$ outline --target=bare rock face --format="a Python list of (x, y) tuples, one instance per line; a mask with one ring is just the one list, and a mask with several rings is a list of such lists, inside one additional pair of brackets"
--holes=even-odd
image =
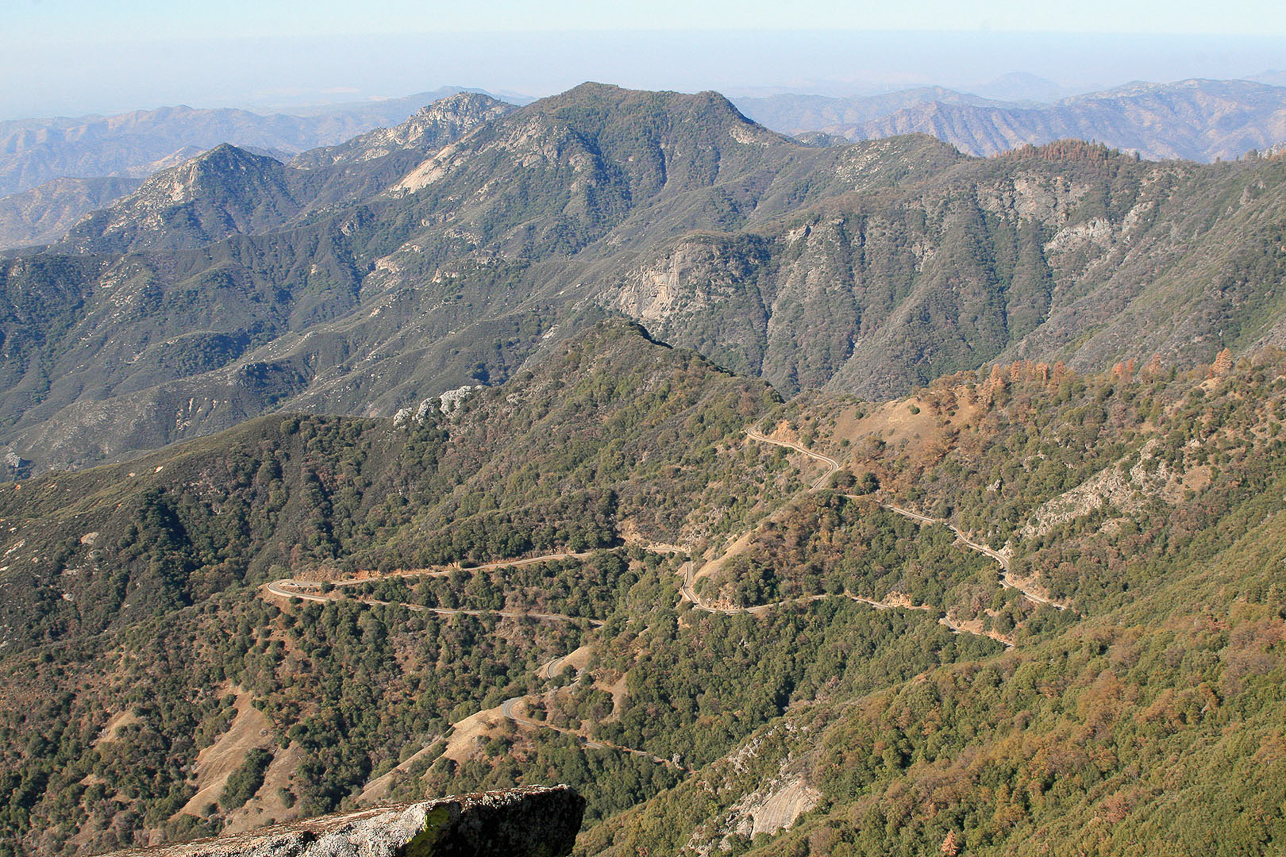
[(117, 852), (111, 857), (285, 857), (507, 857), (561, 857), (570, 853), (583, 818), (585, 800), (574, 789), (562, 785), (554, 787), (527, 787), (322, 817), (237, 835), (180, 844)]

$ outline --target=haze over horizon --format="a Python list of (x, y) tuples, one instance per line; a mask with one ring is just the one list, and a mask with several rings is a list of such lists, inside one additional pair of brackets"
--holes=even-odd
[(1070, 8), (1007, 9), (995, 2), (955, 3), (925, 0), (890, 6), (853, 6), (820, 0), (783, 9), (765, 2), (688, 4), (656, 2), (609, 10), (581, 0), (552, 5), (503, 0), (480, 12), (437, 3), (422, 5), (392, 0), (359, 9), (337, 3), (278, 2), (264, 6), (233, 0), (213, 9), (181, 8), (143, 0), (107, 5), (78, 0), (30, 0), (7, 12), (0, 72), (9, 83), (0, 94), (0, 119), (107, 113), (174, 105), (263, 109), (396, 97), (452, 84), (529, 97), (547, 96), (589, 79), (646, 89), (717, 90), (733, 95), (781, 91), (848, 96), (928, 84), (971, 90), (1012, 72), (1053, 80), (1062, 95), (1107, 88), (1135, 80), (1169, 81), (1195, 77), (1252, 78), (1282, 67), (1286, 11), (1259, 0), (1217, 8), (1188, 4), (1180, 8), (1147, 0), (1124, 3), (1093, 2)]

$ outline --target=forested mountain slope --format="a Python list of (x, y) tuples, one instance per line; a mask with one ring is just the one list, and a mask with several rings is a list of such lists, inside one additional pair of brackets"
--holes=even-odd
[[(1286, 760), (1281, 744), (1286, 617), (1282, 418), (1286, 415), (1282, 356), (1277, 352), (1233, 366), (1226, 360), (1187, 374), (1119, 366), (1111, 373), (1085, 378), (1048, 365), (1016, 364), (986, 376), (947, 378), (909, 399), (876, 407), (818, 397), (790, 407), (789, 424), (860, 474), (872, 472), (893, 501), (947, 518), (1006, 553), (1010, 588), (989, 594), (964, 580), (947, 615), (957, 626), (1002, 631), (1015, 642), (1011, 651), (925, 671), (889, 690), (851, 694), (839, 689), (796, 698), (781, 719), (682, 785), (589, 833), (579, 845), (583, 853), (632, 854), (647, 849), (766, 854), (1032, 854), (1082, 850), (1105, 854), (1273, 853), (1286, 835)], [(887, 579), (882, 555), (862, 546), (871, 524), (846, 518), (834, 501), (801, 530), (764, 535), (786, 543), (781, 558), (743, 570), (742, 584), (793, 581), (825, 589), (837, 577), (847, 588)], [(792, 832), (754, 839), (775, 795), (812, 795)], [(952, 566), (938, 563), (917, 586), (929, 595), (956, 577)], [(1059, 611), (1034, 599), (1045, 595), (1067, 606)]]
[(1286, 758), (1281, 751), (1286, 604), (1281, 585), (1286, 364), (1278, 351), (1181, 370), (1126, 363), (1098, 375), (1028, 361), (946, 377), (902, 400), (880, 403), (814, 390), (783, 404), (762, 381), (730, 375), (691, 352), (655, 344), (636, 326), (613, 321), (567, 341), (505, 385), (390, 420), (272, 416), (126, 464), (39, 477), (0, 491), (3, 615), (3, 848), (20, 853), (78, 853), (257, 824), (369, 801), (524, 782), (570, 781), (591, 799), (580, 852), (823, 854), (1024, 853), (1073, 848), (1121, 853), (1269, 852), (1283, 834)]
[(1060, 143), (986, 160), (968, 158), (924, 135), (814, 149), (754, 125), (717, 94), (645, 93), (588, 84), (513, 111), (475, 95), (454, 96), (401, 128), (289, 166), (226, 146), (151, 180), (133, 196), (81, 225), (54, 249), (0, 265), (4, 441), (38, 470), (104, 461), (226, 427), (271, 408), (385, 417), (456, 386), (504, 381), (529, 358), (608, 314), (623, 314), (737, 372), (761, 376), (786, 395), (817, 388), (883, 397), (998, 358), (1059, 359), (1083, 371), (1130, 359), (1178, 364), (1280, 343), (1286, 162), (1272, 156), (1225, 164), (1150, 163), (1084, 143)]
[[(293, 814), (331, 809), (409, 742), (440, 730), (502, 693), (526, 687), (527, 675), (590, 627), (585, 621), (539, 623), (488, 615), (450, 619), (427, 649), (423, 622), (360, 616), (360, 604), (334, 605), (373, 636), (350, 640), (332, 606), (303, 617), (265, 603), (256, 587), (280, 575), (335, 577), (353, 570), (506, 559), (532, 554), (617, 548), (630, 539), (709, 541), (749, 525), (797, 487), (794, 469), (768, 449), (731, 454), (744, 426), (779, 401), (761, 381), (731, 377), (692, 353), (653, 344), (632, 324), (599, 326), (505, 388), (475, 393), (449, 414), (436, 407), (395, 421), (288, 416), (267, 418), (127, 464), (6, 485), (0, 499), (5, 524), (0, 657), (10, 681), (3, 695), (4, 847), (7, 853), (82, 851), (145, 841), (149, 830), (181, 835), (218, 828), (240, 804), (214, 790), (196, 799), (207, 783), (191, 764), (236, 719), (235, 700), (280, 741), (277, 758)], [(626, 551), (599, 555), (586, 570), (563, 569), (560, 584), (507, 595), (492, 589), (471, 606), (496, 609), (510, 597), (539, 599), (513, 605), (591, 618), (620, 589)], [(206, 804), (217, 799), (224, 812), (208, 823)], [(237, 752), (266, 749), (258, 738)]]

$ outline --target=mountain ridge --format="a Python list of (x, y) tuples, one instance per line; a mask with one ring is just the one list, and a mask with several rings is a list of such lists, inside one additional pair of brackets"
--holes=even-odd
[(1006, 104), (949, 93), (946, 97), (912, 91), (915, 102), (894, 110), (882, 102), (838, 101), (819, 115), (795, 114), (767, 105), (761, 107), (783, 127), (788, 124), (791, 132), (821, 131), (856, 141), (912, 132), (929, 133), (975, 156), (990, 156), (1028, 144), (1039, 145), (1066, 138), (1093, 140), (1154, 159), (1182, 158), (1202, 162), (1238, 159), (1253, 150), (1266, 150), (1286, 140), (1286, 89), (1264, 83), (1195, 79), (1166, 84), (1135, 82), (1098, 92), (1064, 98), (1048, 104)]
[(61, 238), (89, 211), (101, 209), (136, 190), (141, 180), (125, 178), (58, 178), (23, 192), (0, 197), (0, 249), (17, 248), (50, 244)]
[[(455, 86), (436, 91), (379, 102), (325, 108), (312, 117), (284, 113), (268, 115), (228, 108), (206, 109), (179, 106), (115, 115), (0, 121), (0, 150), (8, 153), (0, 158), (0, 196), (21, 191), (63, 176), (119, 176), (141, 178), (158, 169), (151, 165), (184, 150), (190, 155), (224, 142), (284, 151), (292, 154), (319, 146), (337, 144), (379, 125), (399, 124), (424, 104), (463, 90)], [(114, 144), (107, 152), (100, 147), (105, 140)]]
[[(387, 416), (447, 389), (505, 380), (526, 361), (608, 314), (642, 320), (660, 339), (695, 348), (732, 370), (761, 376), (788, 395), (819, 387), (881, 397), (996, 359), (1061, 360), (1083, 371), (1126, 360), (1209, 361), (1222, 348), (1253, 350), (1283, 340), (1274, 286), (1280, 262), (1275, 236), (1283, 219), (1281, 161), (1267, 157), (1216, 165), (1146, 161), (1083, 142), (1056, 143), (989, 160), (972, 159), (923, 134), (831, 148), (810, 148), (754, 124), (717, 94), (645, 93), (589, 84), (513, 111), (468, 95), (457, 104), (467, 115), (424, 149), (408, 124), (399, 147), (371, 138), (379, 157), (301, 169), (227, 150), (225, 169), (210, 171), (211, 190), (175, 203), (172, 189), (144, 194), (165, 204), (160, 229), (134, 233), (139, 195), (88, 221), (85, 230), (118, 216), (123, 232), (87, 237), (84, 249), (130, 251), (126, 256), (66, 254), (71, 245), (4, 267), (5, 288), (15, 295), (49, 291), (55, 328), (8, 322), (11, 383), (0, 406), (10, 425), (1, 439), (39, 468), (108, 460), (147, 448), (132, 428), (171, 408), (176, 416), (145, 432), (151, 445), (226, 427), (265, 408)], [(86, 280), (46, 283), (58, 265)]]

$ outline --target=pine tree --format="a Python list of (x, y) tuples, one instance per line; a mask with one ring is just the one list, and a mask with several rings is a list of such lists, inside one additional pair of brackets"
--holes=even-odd
[(1210, 372), (1211, 376), (1219, 376), (1227, 373), (1232, 367), (1232, 359), (1230, 350), (1225, 348), (1217, 354), (1214, 362), (1211, 367)]

